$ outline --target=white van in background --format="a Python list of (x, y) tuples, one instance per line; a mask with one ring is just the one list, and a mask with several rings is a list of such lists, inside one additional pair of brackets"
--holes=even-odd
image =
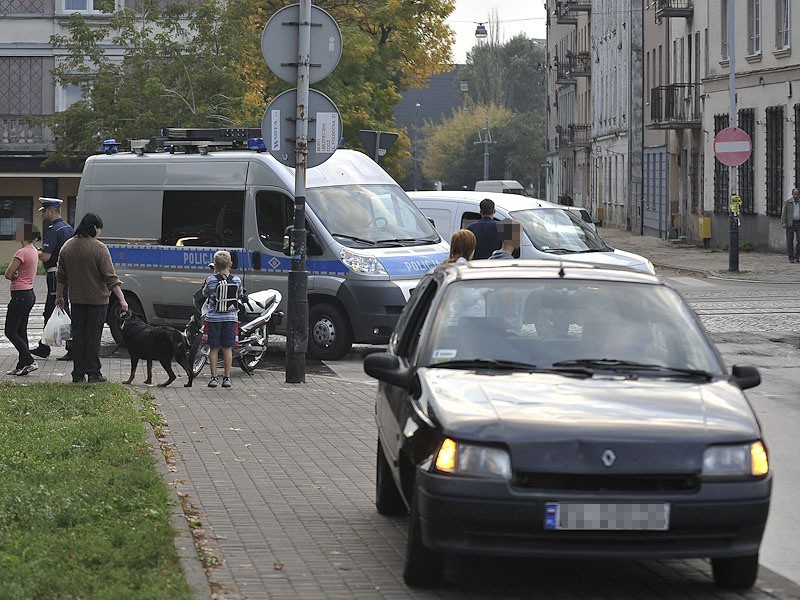
[(527, 196), (526, 190), (522, 184), (515, 180), (482, 180), (475, 183), (475, 191), (513, 194)]
[(513, 218), (521, 223), (520, 257), (524, 259), (548, 259), (555, 260), (567, 258), (572, 261), (584, 261), (608, 267), (623, 267), (654, 274), (655, 270), (651, 262), (642, 256), (609, 247), (591, 225), (583, 220), (580, 210), (532, 198), (510, 194), (463, 191), (418, 191), (409, 193), (409, 197), (431, 221), (445, 240), (449, 240), (455, 230), (465, 228), (481, 218), (479, 207), (481, 200), (488, 198), (495, 203), (495, 220)]
[[(218, 249), (231, 251), (234, 271), (250, 292), (273, 287), (282, 294), (285, 312), (291, 259), (284, 245), (285, 232), (294, 222), (295, 169), (282, 165), (254, 139), (254, 149), (247, 149), (251, 140), (230, 140), (239, 150), (217, 150), (214, 141), (198, 141), (206, 130), (176, 130), (160, 151), (143, 149), (92, 156), (86, 160), (78, 194), (76, 221), (88, 212), (96, 213), (104, 220), (103, 236), (123, 284), (124, 295), (132, 310), (144, 315), (148, 323), (183, 327), (193, 314), (193, 295), (209, 274), (208, 265)], [(401, 312), (422, 275), (447, 257), (448, 246), (400, 187), (380, 166), (362, 152), (339, 149), (324, 163), (306, 171), (306, 211), (309, 320), (308, 355), (335, 361), (348, 353), (353, 343), (386, 344)], [(121, 339), (118, 320), (113, 317), (117, 301), (112, 297), (108, 321), (116, 341)]]

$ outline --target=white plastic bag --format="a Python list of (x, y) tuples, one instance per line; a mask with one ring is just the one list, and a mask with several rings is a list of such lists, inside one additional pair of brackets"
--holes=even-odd
[(61, 308), (56, 306), (50, 318), (45, 325), (42, 336), (43, 343), (50, 346), (61, 347), (66, 340), (70, 339), (71, 335), (71, 320), (68, 314)]

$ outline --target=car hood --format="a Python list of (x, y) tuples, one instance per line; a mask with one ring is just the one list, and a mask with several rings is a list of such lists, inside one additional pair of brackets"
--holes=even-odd
[(760, 438), (759, 425), (743, 393), (727, 381), (689, 382), (678, 379), (642, 378), (637, 380), (607, 377), (577, 378), (545, 373), (480, 372), (435, 368), (419, 370), (423, 393), (420, 400), (440, 425), (444, 434), (459, 440), (496, 442), (508, 445), (516, 469), (543, 471), (606, 472), (600, 458), (609, 447), (617, 457), (613, 470), (620, 472), (637, 472), (646, 464), (651, 472), (698, 472), (702, 465), (702, 450), (710, 444), (751, 441)]
[(613, 251), (603, 252), (595, 252), (573, 253), (558, 256), (570, 261), (585, 262), (605, 267), (614, 268), (624, 267), (638, 271), (653, 274), (649, 266), (647, 260), (640, 256), (624, 251), (613, 249)]

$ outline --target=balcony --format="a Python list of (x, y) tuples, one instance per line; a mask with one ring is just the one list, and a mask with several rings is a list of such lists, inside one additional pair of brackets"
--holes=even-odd
[(592, 8), (592, 4), (591, 0), (566, 0), (569, 6), (569, 10), (573, 12), (573, 13), (582, 12), (590, 13)]
[(651, 89), (650, 101), (651, 123), (646, 126), (650, 129), (699, 129), (701, 125), (701, 113), (699, 87), (692, 84), (672, 84), (661, 86)]
[(571, 78), (581, 77), (591, 77), (592, 65), (591, 55), (587, 52), (580, 52), (576, 54), (568, 53), (567, 56), (567, 64), (566, 68)]
[(50, 147), (51, 137), (49, 129), (39, 124), (30, 124), (25, 116), (17, 115), (0, 115), (0, 154), (7, 153), (20, 153), (27, 154), (44, 152)]
[(591, 146), (591, 124), (570, 124), (568, 127), (568, 145), (573, 148), (587, 148)]
[(693, 0), (655, 0), (655, 17), (658, 22), (664, 18), (671, 18), (676, 17), (681, 18), (692, 17), (693, 13)]
[(555, 9), (556, 19), (556, 23), (563, 25), (577, 25), (577, 16), (572, 10), (572, 5), (575, 3), (571, 0), (557, 0)]
[(577, 82), (572, 73), (567, 62), (559, 63), (557, 68), (556, 83), (558, 85), (566, 86), (567, 85), (576, 85)]

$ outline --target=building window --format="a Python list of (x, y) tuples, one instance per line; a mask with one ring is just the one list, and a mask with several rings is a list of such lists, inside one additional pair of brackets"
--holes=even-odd
[(728, 39), (728, 0), (721, 0), (721, 25), (720, 29), (721, 35), (720, 37), (721, 41), (721, 60), (725, 61), (729, 59)]
[(776, 49), (780, 50), (790, 46), (790, 0), (776, 0)]
[(17, 225), (26, 222), (31, 222), (32, 218), (33, 204), (33, 197), (0, 196), (0, 239), (5, 240), (13, 240), (15, 235)]
[(748, 0), (747, 4), (748, 34), (748, 55), (753, 55), (761, 52), (760, 0)]
[(64, 111), (83, 97), (81, 86), (76, 84), (69, 84), (65, 85), (59, 85), (56, 89), (56, 112)]
[(766, 108), (766, 213), (770, 216), (780, 216), (783, 202), (784, 158), (784, 110), (782, 106)]
[[(728, 212), (729, 190), (729, 168), (725, 165), (715, 158), (714, 181), (714, 214), (724, 214)], [(729, 126), (729, 117), (726, 113), (721, 115), (715, 115), (714, 122), (715, 135)]]
[(742, 201), (741, 210), (742, 213), (755, 213), (754, 192), (755, 135), (755, 109), (743, 109), (738, 112), (738, 126), (748, 134), (751, 140), (752, 152), (750, 158), (744, 163), (737, 168), (738, 188), (738, 193)]
[(61, 12), (69, 14), (77, 12), (80, 13), (111, 13), (124, 7), (124, 0), (59, 0), (58, 4), (61, 6)]

